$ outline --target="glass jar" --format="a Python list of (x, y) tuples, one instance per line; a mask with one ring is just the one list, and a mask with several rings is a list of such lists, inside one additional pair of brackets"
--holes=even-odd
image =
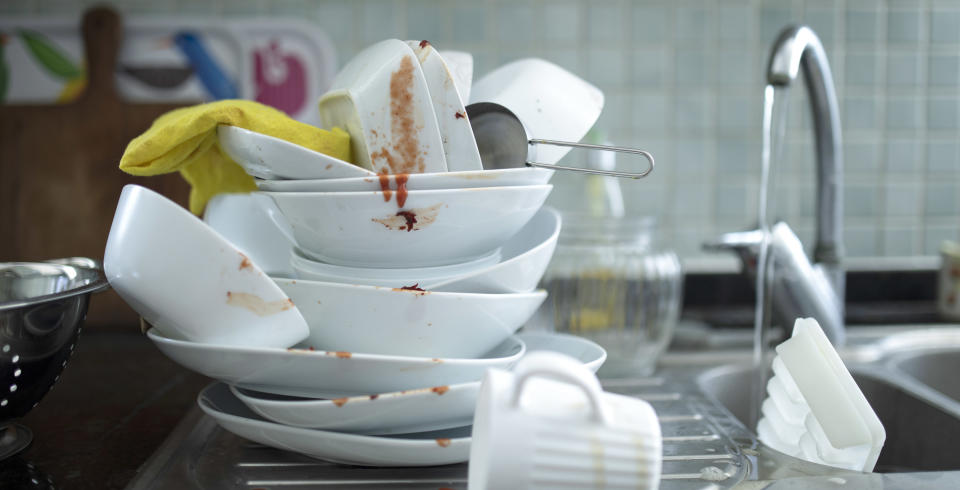
[(655, 249), (653, 242), (654, 218), (604, 218), (566, 213), (557, 249), (541, 284), (550, 293), (538, 316), (542, 325), (555, 331), (583, 336), (597, 342), (608, 351), (608, 359), (603, 371), (607, 373), (621, 372), (633, 375), (648, 374), (653, 371), (657, 359), (669, 343), (678, 318), (681, 304), (682, 277), (680, 264), (675, 252)]

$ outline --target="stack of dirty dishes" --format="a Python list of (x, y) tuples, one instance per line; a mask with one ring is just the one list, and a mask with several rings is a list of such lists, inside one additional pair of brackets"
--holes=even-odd
[[(340, 463), (385, 466), (423, 466), (467, 461), (475, 403), (483, 373), (490, 368), (508, 369), (528, 352), (547, 350), (569, 355), (596, 372), (607, 353), (592, 341), (554, 333), (517, 333), (547, 297), (536, 288), (554, 252), (561, 225), (560, 214), (542, 205), (550, 191), (551, 170), (528, 168), (483, 170), (461, 94), (470, 56), (451, 55), (461, 66), (450, 70), (429, 43), (388, 40), (369, 47), (346, 65), (319, 104), (325, 126), (345, 128), (350, 134), (355, 165), (274, 138), (235, 127), (219, 127), (220, 148), (256, 178), (259, 191), (249, 195), (220, 195), (209, 203), (203, 222), (159, 195), (138, 187), (127, 187), (118, 208), (107, 249), (106, 270), (116, 290), (153, 326), (146, 335), (168, 356), (185, 367), (219, 380), (199, 394), (199, 406), (229, 432), (260, 443)], [(163, 260), (157, 260), (157, 247), (163, 247)]]

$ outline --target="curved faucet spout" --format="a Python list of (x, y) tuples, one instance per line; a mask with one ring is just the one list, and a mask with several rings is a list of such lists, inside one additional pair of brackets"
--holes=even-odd
[(817, 234), (813, 261), (822, 264), (841, 298), (843, 297), (843, 274), (841, 263), (844, 252), (842, 242), (842, 221), (843, 217), (842, 188), (843, 166), (839, 112), (833, 79), (824, 48), (816, 33), (807, 26), (791, 26), (784, 30), (772, 47), (767, 74), (768, 83), (775, 86), (789, 86), (795, 81), (802, 67), (811, 105), (815, 134), (817, 169)]

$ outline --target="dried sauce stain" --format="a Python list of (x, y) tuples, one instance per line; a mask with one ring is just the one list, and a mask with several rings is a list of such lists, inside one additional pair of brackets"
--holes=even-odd
[(379, 182), (384, 198), (384, 202), (389, 202), (392, 196), (392, 192), (389, 185), (390, 178), (389, 174), (385, 173), (378, 174)]
[(455, 114), (455, 119), (465, 119), (466, 117), (466, 115), (461, 111), (457, 111)]
[(433, 358), (430, 360), (434, 363), (443, 363), (443, 360), (439, 358)]
[(417, 223), (416, 214), (410, 211), (402, 210), (395, 214), (404, 218), (406, 222), (406, 230), (409, 232), (413, 230), (415, 224)]
[(226, 304), (233, 306), (244, 308), (261, 317), (265, 317), (288, 310), (294, 306), (292, 299), (277, 300), (268, 302), (257, 296), (249, 293), (235, 292), (228, 291)]
[(246, 255), (242, 253), (238, 252), (241, 258), (241, 261), (238, 270), (248, 269), (252, 271), (254, 270), (252, 263)]
[(337, 407), (341, 407), (348, 402), (348, 398), (347, 397), (342, 398), (333, 399), (331, 400)]
[(399, 208), (403, 208), (405, 204), (408, 195), (408, 191), (406, 185), (410, 174), (402, 173), (394, 176), (396, 186), (397, 204)]
[(373, 395), (369, 395), (369, 398), (372, 402), (372, 400), (376, 400), (379, 396), (379, 394), (371, 394)]
[(446, 393), (449, 389), (449, 385), (441, 385), (443, 386), (438, 386), (431, 388), (432, 392), (437, 394), (438, 395), (442, 395)]
[(417, 296), (424, 296), (431, 293), (419, 287), (419, 283), (416, 283), (410, 286), (403, 286), (399, 288), (391, 288), (392, 291), (401, 292), (408, 292), (413, 294)]
[(352, 357), (352, 353), (345, 351), (336, 351), (331, 353), (331, 355), (333, 355), (338, 358), (343, 359), (348, 359)]
[(325, 167), (326, 170), (330, 170), (331, 169), (333, 165), (332, 163), (328, 163)]
[(451, 439), (447, 438), (439, 438), (435, 440), (438, 446), (446, 448), (446, 447), (450, 446), (451, 442)]
[(436, 220), (439, 210), (442, 204), (437, 204), (427, 208), (420, 208), (409, 210), (403, 210), (399, 211), (393, 215), (382, 218), (373, 218), (371, 220), (379, 223), (392, 230), (405, 231), (414, 231), (422, 229), (431, 224)]
[(431, 44), (429, 41), (425, 40), (420, 40), (422, 41), (418, 44), (421, 49), (431, 45)]
[(411, 56), (405, 56), (401, 61), (398, 70), (391, 74), (389, 92), (390, 90), (391, 148), (383, 147), (380, 151), (371, 153), (371, 160), (384, 159), (391, 173), (422, 173), (426, 167), (419, 149), (419, 133), (415, 120), (415, 112), (413, 90), (415, 65)]

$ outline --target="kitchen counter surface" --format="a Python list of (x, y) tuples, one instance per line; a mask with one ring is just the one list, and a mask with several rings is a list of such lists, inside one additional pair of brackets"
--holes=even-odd
[[(40, 403), (22, 421), (34, 434), (32, 445), (15, 457), (0, 463), (0, 488), (50, 488), (47, 479), (58, 489), (123, 489), (140, 467), (162, 442), (195, 401), (197, 393), (209, 382), (207, 378), (184, 369), (163, 356), (146, 337), (140, 334), (137, 326), (131, 326), (129, 333), (109, 333), (86, 329), (82, 332), (75, 351), (60, 380)], [(36, 479), (41, 485), (34, 485), (30, 479)]]

